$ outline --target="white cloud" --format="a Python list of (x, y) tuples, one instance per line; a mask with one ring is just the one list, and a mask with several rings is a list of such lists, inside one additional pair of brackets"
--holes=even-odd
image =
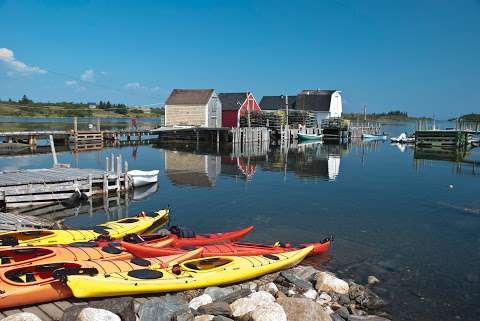
[(81, 74), (81, 79), (84, 81), (93, 82), (94, 80), (95, 75), (95, 71), (92, 69), (86, 69), (82, 75)]
[(7, 48), (0, 48), (0, 59), (7, 67), (11, 69), (7, 74), (11, 76), (17, 74), (24, 75), (39, 74), (43, 74), (47, 73), (47, 71), (39, 67), (34, 66), (30, 66), (21, 61), (17, 60), (14, 55), (13, 51)]
[(123, 88), (127, 90), (139, 90), (153, 92), (157, 92), (161, 90), (161, 87), (157, 86), (150, 87), (144, 85), (139, 82), (131, 82), (124, 85)]
[(132, 83), (128, 83), (124, 85), (124, 89), (139, 89), (144, 87), (138, 82), (130, 82)]
[(74, 80), (68, 80), (64, 82), (67, 87), (75, 89), (76, 92), (82, 92), (86, 90), (86, 87), (79, 84), (78, 81)]

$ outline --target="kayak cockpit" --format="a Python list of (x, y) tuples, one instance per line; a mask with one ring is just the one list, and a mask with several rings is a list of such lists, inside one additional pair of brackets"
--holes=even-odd
[(30, 241), (36, 241), (42, 239), (48, 238), (54, 236), (54, 232), (46, 230), (32, 230), (30, 231), (23, 231), (17, 232), (3, 233), (0, 238), (0, 246), (13, 246), (18, 245), (22, 243), (26, 243)]
[(49, 264), (45, 264), (35, 265), (24, 267), (10, 269), (0, 275), (2, 281), (6, 283), (17, 285), (29, 285), (40, 284), (46, 282), (52, 281), (55, 279), (53, 274), (55, 270), (62, 269), (80, 269), (81, 265), (73, 263), (53, 263)]
[(213, 270), (219, 268), (223, 267), (233, 262), (233, 259), (226, 257), (214, 257), (212, 258), (205, 258), (193, 260), (188, 261), (181, 264), (185, 269), (193, 271), (197, 271), (204, 272)]
[(48, 257), (54, 254), (53, 250), (45, 248), (26, 248), (22, 249), (18, 249), (0, 250), (0, 268), (8, 265), (21, 263), (25, 263), (44, 258)]

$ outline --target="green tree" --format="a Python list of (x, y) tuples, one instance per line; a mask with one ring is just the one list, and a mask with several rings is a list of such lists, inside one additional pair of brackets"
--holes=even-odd
[(26, 95), (23, 95), (21, 99), (19, 101), (20, 104), (29, 104), (33, 103), (33, 101), (29, 99)]

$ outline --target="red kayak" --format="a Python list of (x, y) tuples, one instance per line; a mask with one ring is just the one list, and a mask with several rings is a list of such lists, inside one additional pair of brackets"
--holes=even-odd
[[(272, 246), (253, 243), (227, 243), (203, 246), (202, 257), (221, 256), (255, 256), (269, 254), (275, 254), (298, 250), (298, 249), (313, 245), (314, 249), (310, 255), (316, 255), (325, 253), (329, 250), (331, 243), (331, 238), (326, 238), (320, 242), (314, 243), (305, 243), (298, 246), (293, 246), (287, 243), (285, 244), (279, 243)], [(143, 244), (135, 244), (129, 243), (124, 245), (125, 249), (132, 254), (139, 257), (149, 257), (150, 255), (159, 256), (170, 255), (182, 253), (188, 250), (175, 247), (170, 246), (159, 248), (153, 248), (150, 246)]]
[[(32, 264), (44, 264), (53, 263), (61, 261), (82, 261), (103, 260), (122, 259), (132, 256), (126, 249), (129, 244), (139, 246), (148, 244), (144, 252), (147, 258), (157, 257), (156, 250), (166, 246), (197, 247), (206, 244), (213, 244), (237, 240), (253, 230), (253, 225), (244, 229), (222, 233), (216, 233), (201, 235), (196, 235), (189, 230), (181, 229), (173, 227), (169, 230), (172, 234), (165, 236), (160, 234), (143, 236), (139, 236), (135, 234), (128, 235), (121, 241), (112, 241), (103, 239), (96, 242), (80, 242), (67, 245), (44, 246), (22, 247), (9, 247), (4, 249), (0, 249), (0, 269), (19, 265)], [(172, 253), (175, 254), (180, 254), (184, 252)]]

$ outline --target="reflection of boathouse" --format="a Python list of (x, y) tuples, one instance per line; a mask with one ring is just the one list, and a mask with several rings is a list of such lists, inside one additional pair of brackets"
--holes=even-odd
[(215, 155), (208, 155), (194, 154), (185, 152), (165, 150), (165, 171), (167, 176), (173, 184), (178, 185), (187, 186), (210, 187), (215, 186), (217, 177), (220, 173), (221, 167), (220, 157)]

